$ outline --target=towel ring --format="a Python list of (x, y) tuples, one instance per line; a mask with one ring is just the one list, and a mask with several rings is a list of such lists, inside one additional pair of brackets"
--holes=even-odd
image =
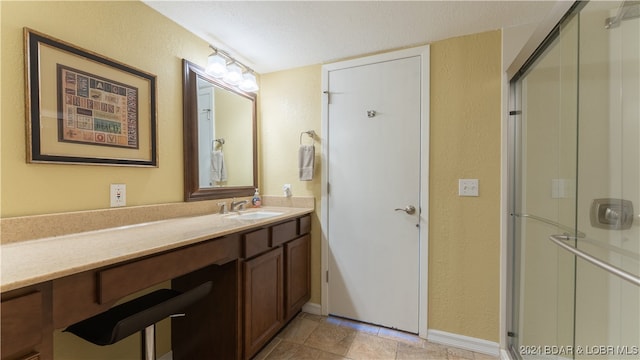
[(303, 134), (307, 134), (312, 140), (312, 144), (313, 144), (313, 140), (316, 134), (314, 130), (307, 130), (309, 131), (305, 131), (301, 132), (300, 137), (300, 145), (302, 145), (302, 138)]
[(220, 139), (216, 139), (212, 140), (212, 151), (216, 149), (216, 143), (218, 143), (220, 148), (225, 144), (225, 142), (224, 138), (218, 138)]

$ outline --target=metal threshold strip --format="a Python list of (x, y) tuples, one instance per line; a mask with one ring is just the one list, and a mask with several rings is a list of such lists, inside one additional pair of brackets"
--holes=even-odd
[(572, 253), (578, 257), (599, 267), (610, 273), (630, 282), (640, 287), (640, 277), (630, 273), (595, 257), (581, 250), (567, 244), (563, 241), (572, 240), (574, 239), (574, 237), (563, 235), (551, 235), (548, 239), (563, 249)]

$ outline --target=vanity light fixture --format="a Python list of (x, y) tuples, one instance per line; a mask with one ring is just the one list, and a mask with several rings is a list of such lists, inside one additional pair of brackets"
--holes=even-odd
[(257, 84), (255, 73), (252, 69), (241, 63), (232, 57), (227, 53), (210, 45), (214, 52), (208, 57), (206, 72), (216, 78), (222, 78), (222, 80), (232, 86), (236, 86), (241, 90), (247, 92), (257, 92), (259, 88)]

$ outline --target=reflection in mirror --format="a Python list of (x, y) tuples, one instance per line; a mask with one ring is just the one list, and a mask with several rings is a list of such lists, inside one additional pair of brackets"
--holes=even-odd
[(201, 188), (211, 187), (252, 185), (253, 181), (252, 166), (245, 166), (252, 163), (252, 148), (246, 144), (251, 140), (253, 105), (251, 100), (219, 87), (205, 79), (198, 77), (197, 81), (198, 89), (198, 96), (197, 100), (198, 112), (199, 175), (199, 184)]
[(185, 167), (185, 201), (200, 200), (251, 195), (257, 186), (256, 161), (256, 115), (255, 94), (246, 93), (218, 81), (204, 72), (204, 70), (196, 65), (184, 60), (184, 135)]

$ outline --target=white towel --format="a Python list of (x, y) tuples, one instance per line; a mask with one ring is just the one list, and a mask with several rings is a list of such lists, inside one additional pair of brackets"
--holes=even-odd
[(211, 155), (211, 180), (214, 182), (221, 182), (227, 180), (227, 174), (226, 167), (224, 161), (224, 153), (220, 150), (214, 150)]
[(314, 145), (300, 145), (298, 152), (299, 178), (299, 180), (304, 181), (309, 181), (313, 179), (314, 171), (315, 154), (315, 150)]

